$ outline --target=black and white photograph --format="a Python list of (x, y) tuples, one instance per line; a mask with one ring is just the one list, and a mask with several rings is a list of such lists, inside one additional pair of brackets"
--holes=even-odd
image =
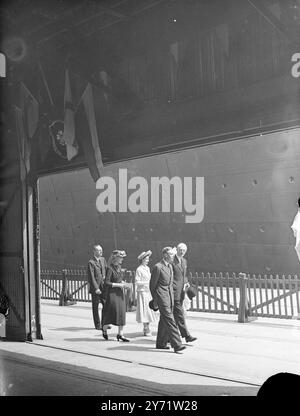
[(69, 397), (69, 414), (89, 411), (90, 415), (106, 412), (130, 413), (145, 412), (202, 412), (206, 398), (212, 405), (218, 396), (229, 409), (229, 399), (277, 401), (296, 398), (300, 390), (300, 0), (3, 0), (0, 5), (1, 40), (0, 57), (1, 112), (0, 189), (0, 409), (10, 397)]

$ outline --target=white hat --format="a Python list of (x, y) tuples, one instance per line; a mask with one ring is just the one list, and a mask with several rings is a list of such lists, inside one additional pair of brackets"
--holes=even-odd
[(142, 261), (141, 260), (148, 256), (151, 256), (152, 252), (153, 251), (150, 250), (142, 252), (138, 257), (137, 256), (138, 260)]

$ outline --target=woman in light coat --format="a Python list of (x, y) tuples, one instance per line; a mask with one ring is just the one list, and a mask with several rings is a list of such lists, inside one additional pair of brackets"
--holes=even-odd
[(137, 296), (137, 300), (136, 321), (139, 323), (143, 323), (143, 332), (144, 336), (150, 336), (151, 334), (149, 323), (158, 321), (158, 312), (156, 312), (149, 307), (149, 303), (152, 299), (151, 292), (150, 294), (149, 284), (151, 276), (150, 270), (148, 266), (149, 260), (152, 253), (151, 250), (142, 253), (138, 256), (138, 260), (140, 264), (136, 270), (135, 280), (136, 286)]

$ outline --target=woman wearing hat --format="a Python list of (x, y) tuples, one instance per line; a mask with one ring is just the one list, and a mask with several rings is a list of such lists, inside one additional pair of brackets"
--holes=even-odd
[(119, 341), (128, 342), (130, 341), (123, 336), (123, 328), (126, 322), (126, 312), (125, 289), (129, 288), (129, 286), (125, 281), (124, 283), (121, 269), (121, 265), (126, 254), (125, 251), (119, 250), (114, 250), (111, 255), (108, 264), (107, 271), (104, 283), (104, 297), (103, 322), (103, 338), (107, 340), (108, 338), (107, 330), (109, 325), (114, 325), (118, 326), (117, 340)]
[(136, 319), (138, 323), (143, 323), (143, 333), (145, 337), (151, 335), (149, 324), (150, 323), (158, 320), (158, 316), (156, 312), (149, 307), (149, 302), (152, 298), (149, 287), (149, 284), (151, 276), (150, 270), (148, 266), (149, 258), (152, 254), (151, 250), (142, 253), (138, 256), (138, 260), (140, 264), (136, 270), (135, 281), (137, 289), (137, 304)]

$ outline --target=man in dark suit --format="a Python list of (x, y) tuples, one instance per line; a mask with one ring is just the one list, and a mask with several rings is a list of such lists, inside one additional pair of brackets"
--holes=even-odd
[(185, 294), (185, 290), (189, 285), (187, 278), (187, 262), (184, 256), (187, 250), (187, 247), (185, 243), (180, 243), (177, 245), (176, 254), (173, 263), (173, 271), (174, 277), (173, 281), (174, 301), (173, 313), (175, 321), (179, 329), (182, 338), (185, 338), (186, 342), (194, 342), (197, 338), (192, 336), (189, 332), (186, 323), (183, 308), (183, 302)]
[(156, 348), (161, 349), (169, 349), (166, 342), (170, 342), (174, 352), (179, 352), (185, 349), (186, 347), (182, 345), (180, 335), (174, 318), (173, 311), (174, 300), (173, 289), (173, 269), (172, 264), (175, 253), (171, 247), (165, 247), (162, 252), (163, 258), (161, 261), (154, 266), (151, 274), (150, 285), (150, 289), (154, 304), (158, 306), (160, 313), (156, 343)]
[(93, 248), (93, 257), (89, 260), (87, 269), (88, 275), (89, 293), (91, 294), (92, 302), (92, 307), (93, 317), (95, 329), (100, 330), (101, 328), (101, 321), (99, 315), (99, 302), (102, 301), (101, 296), (102, 291), (105, 277), (106, 269), (107, 264), (105, 259), (102, 255), (103, 251), (101, 245), (95, 245)]

